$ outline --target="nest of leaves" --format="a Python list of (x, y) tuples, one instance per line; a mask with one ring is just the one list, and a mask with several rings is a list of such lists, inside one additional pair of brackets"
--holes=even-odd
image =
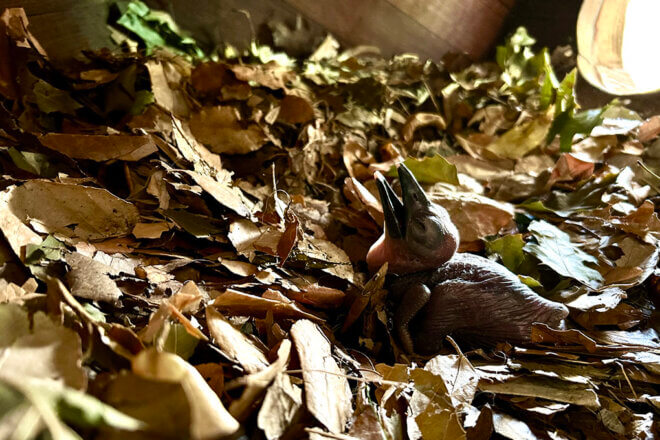
[[(0, 419), (0, 432), (27, 440), (49, 431), (51, 438), (234, 438), (485, 439), (495, 435), (512, 439), (653, 438), (660, 404), (660, 342), (657, 331), (659, 219), (657, 215), (660, 117), (642, 118), (619, 103), (580, 112), (573, 96), (574, 69), (558, 80), (552, 64), (566, 64), (560, 52), (532, 51), (534, 40), (521, 28), (497, 51), (497, 62), (472, 64), (459, 57), (446, 57), (440, 65), (408, 54), (385, 60), (367, 46), (342, 51), (330, 36), (302, 60), (254, 43), (247, 54), (228, 48), (209, 57), (165, 17), (136, 2), (115, 5), (115, 34), (124, 50), (92, 52), (65, 64), (52, 62), (31, 33), (22, 9), (6, 9), (0, 18), (0, 186)], [(405, 356), (390, 336), (384, 268), (370, 277), (364, 262), (366, 251), (382, 231), (383, 215), (372, 178), (377, 170), (394, 177), (394, 166), (404, 160), (435, 201), (447, 209), (461, 234), (461, 249), (495, 258), (543, 296), (568, 305), (571, 315), (564, 330), (534, 324), (531, 346), (463, 351), (448, 338), (446, 351), (430, 360)], [(301, 37), (278, 26), (274, 41), (281, 47)]]

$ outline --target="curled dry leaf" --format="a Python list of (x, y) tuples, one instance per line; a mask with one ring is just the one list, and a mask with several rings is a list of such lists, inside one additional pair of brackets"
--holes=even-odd
[(134, 205), (115, 196), (106, 190), (79, 185), (41, 180), (30, 180), (21, 186), (12, 188), (7, 203), (9, 210), (17, 217), (23, 221), (37, 222), (40, 228), (49, 233), (58, 233), (87, 240), (96, 240), (127, 235), (131, 232), (139, 220), (138, 210)]
[(39, 138), (42, 145), (75, 159), (87, 159), (100, 162), (112, 160), (138, 161), (156, 152), (158, 148), (150, 135), (92, 135), (57, 133), (48, 133)]
[(159, 381), (180, 383), (190, 406), (190, 435), (193, 440), (201, 440), (224, 437), (236, 433), (240, 427), (238, 421), (231, 416), (220, 400), (197, 370), (178, 356), (170, 353), (159, 352), (154, 349), (145, 349), (131, 360), (132, 372), (143, 378)]
[(342, 434), (353, 412), (352, 403), (352, 394), (347, 380), (344, 373), (332, 356), (330, 343), (317, 325), (310, 321), (303, 319), (298, 321), (291, 327), (291, 334), (302, 366), (305, 391), (305, 400), (307, 408), (331, 433)]
[(445, 119), (440, 114), (430, 113), (416, 113), (407, 120), (402, 129), (401, 136), (404, 141), (409, 142), (413, 139), (414, 132), (421, 127), (433, 126), (440, 130), (444, 130), (447, 125)]
[(279, 318), (287, 318), (310, 319), (318, 322), (320, 318), (310, 313), (300, 309), (294, 302), (287, 300), (280, 295), (273, 295), (272, 298), (255, 296), (229, 289), (222, 293), (218, 293), (212, 305), (222, 311), (233, 316), (251, 316), (263, 318), (268, 312), (272, 312), (274, 317)]
[(202, 143), (207, 145), (215, 153), (238, 154), (246, 154), (257, 150), (265, 144), (266, 139), (262, 130), (255, 124), (242, 124), (237, 110), (229, 106), (215, 106), (213, 107), (204, 107), (192, 115), (190, 122), (190, 128), (194, 136)]
[(551, 113), (546, 113), (512, 128), (489, 145), (486, 150), (501, 158), (517, 159), (521, 158), (539, 146), (546, 138), (553, 120)]

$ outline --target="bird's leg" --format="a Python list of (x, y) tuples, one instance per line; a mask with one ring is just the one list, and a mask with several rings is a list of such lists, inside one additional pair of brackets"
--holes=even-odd
[(415, 283), (403, 291), (399, 303), (395, 305), (396, 309), (394, 315), (394, 325), (400, 342), (404, 350), (408, 353), (413, 353), (413, 342), (409, 327), (409, 323), (415, 316), (427, 303), (431, 296), (431, 291), (424, 283)]

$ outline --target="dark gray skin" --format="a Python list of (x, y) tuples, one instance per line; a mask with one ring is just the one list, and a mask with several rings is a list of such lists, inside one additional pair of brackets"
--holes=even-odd
[(388, 283), (393, 310), (394, 329), (405, 352), (431, 355), (439, 351), (445, 336), (450, 335), (460, 342), (473, 346), (492, 346), (499, 342), (521, 344), (531, 342), (531, 324), (540, 321), (556, 328), (568, 314), (566, 306), (543, 298), (521, 282), (518, 277), (499, 264), (477, 255), (456, 252), (459, 241), (458, 232), (444, 209), (430, 201), (410, 171), (402, 164), (398, 171), (402, 190), (403, 204), (385, 180), (379, 173), (376, 177), (386, 222), (384, 234), (372, 247), (366, 257), (372, 272), (388, 261), (388, 273), (399, 275)]

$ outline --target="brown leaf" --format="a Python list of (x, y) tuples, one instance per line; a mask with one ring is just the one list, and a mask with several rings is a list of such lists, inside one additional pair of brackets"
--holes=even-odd
[(388, 268), (388, 265), (386, 261), (380, 268), (371, 278), (366, 284), (360, 295), (355, 298), (347, 314), (342, 327), (342, 332), (347, 331), (350, 326), (360, 317), (374, 295), (376, 295), (383, 287)]
[(108, 274), (112, 272), (112, 269), (104, 264), (77, 252), (74, 252), (66, 256), (65, 260), (71, 268), (67, 275), (67, 279), (69, 283), (72, 294), (78, 297), (98, 301), (113, 303), (118, 303), (119, 299), (122, 295), (114, 280), (111, 279)]
[[(373, 176), (373, 171), (369, 170), (369, 166), (375, 163), (374, 157), (361, 145), (358, 142), (350, 141), (345, 143), (342, 149), (342, 155), (344, 164), (348, 172), (350, 177), (362, 180), (371, 179)], [(386, 170), (390, 170), (388, 166)]]
[(138, 161), (156, 152), (157, 148), (150, 135), (135, 136), (131, 135), (92, 135), (57, 133), (49, 133), (40, 137), (41, 144), (74, 159), (87, 159), (100, 162), (111, 160)]
[(154, 223), (139, 223), (135, 225), (132, 232), (133, 236), (139, 239), (145, 238), (148, 239), (155, 239), (160, 238), (162, 234), (170, 229), (169, 223), (164, 222), (158, 222)]
[(240, 189), (233, 185), (230, 173), (226, 171), (222, 175), (218, 175), (215, 179), (206, 175), (193, 171), (182, 171), (188, 175), (200, 186), (220, 204), (232, 210), (238, 214), (245, 217), (249, 217), (252, 213), (254, 205), (250, 200), (245, 197)]
[(106, 190), (79, 185), (42, 180), (31, 180), (19, 187), (13, 187), (10, 191), (8, 207), (12, 213), (24, 222), (29, 221), (49, 233), (58, 233), (87, 240), (94, 240), (125, 235), (130, 233), (139, 220), (138, 211), (134, 205), (115, 196)]
[(280, 108), (277, 120), (281, 122), (292, 124), (302, 124), (310, 121), (314, 119), (314, 110), (310, 102), (306, 99), (293, 95), (286, 95), (280, 103)]
[(260, 149), (266, 141), (263, 131), (255, 124), (241, 124), (240, 116), (235, 108), (227, 106), (215, 106), (213, 107), (204, 107), (192, 115), (190, 122), (190, 128), (194, 136), (201, 142), (207, 145), (214, 153), (239, 154), (246, 154)]
[(301, 292), (290, 290), (287, 292), (287, 296), (296, 301), (316, 307), (321, 308), (333, 309), (339, 307), (343, 302), (346, 296), (343, 291), (329, 287), (321, 286), (316, 283), (300, 286)]
[(652, 140), (656, 138), (660, 133), (660, 115), (656, 115), (649, 118), (640, 125), (638, 129), (638, 137), (637, 137), (640, 142), (647, 142)]
[(559, 380), (553, 378), (534, 376), (519, 376), (501, 383), (490, 383), (483, 380), (479, 382), (479, 387), (480, 391), (507, 395), (536, 397), (554, 401), (586, 406), (592, 408), (598, 408), (600, 404), (597, 394), (589, 385)]
[(0, 377), (21, 379), (32, 378), (51, 379), (67, 386), (84, 390), (87, 384), (87, 377), (82, 368), (82, 346), (80, 338), (76, 332), (57, 323), (52, 320), (42, 312), (37, 312), (28, 320), (28, 312), (17, 305), (6, 304), (0, 306), (0, 357), (2, 364), (0, 371)]
[(594, 163), (582, 160), (569, 153), (563, 153), (560, 157), (552, 171), (550, 178), (546, 185), (547, 189), (558, 182), (570, 182), (589, 178), (593, 174), (594, 168)]
[(371, 217), (379, 226), (383, 226), (384, 222), (384, 216), (382, 206), (376, 197), (370, 192), (356, 179), (352, 177), (347, 177), (344, 181), (344, 193), (351, 201), (355, 200), (360, 202), (366, 209), (366, 210)]
[(277, 244), (277, 254), (280, 259), (279, 267), (282, 267), (286, 261), (297, 242), (298, 238), (298, 221), (295, 216), (291, 216), (293, 221), (287, 221), (285, 229), (280, 238)]
[(229, 67), (238, 79), (244, 81), (253, 81), (272, 90), (285, 89), (287, 84), (295, 78), (295, 73), (273, 61), (260, 65), (231, 65)]
[(429, 195), (432, 201), (447, 209), (453, 222), (458, 228), (461, 242), (469, 242), (482, 239), (488, 236), (497, 234), (501, 229), (511, 225), (514, 217), (514, 207), (508, 203), (500, 202), (469, 192), (457, 191), (453, 188), (441, 184), (437, 184), (429, 189)]
[(352, 394), (348, 382), (339, 366), (332, 356), (330, 344), (317, 325), (305, 319), (296, 322), (291, 329), (291, 333), (300, 361), (303, 373), (306, 407), (331, 433), (342, 434), (352, 414)]
[(553, 329), (546, 325), (541, 323), (535, 323), (532, 325), (531, 336), (532, 342), (539, 343), (558, 343), (562, 344), (583, 346), (590, 353), (596, 352), (598, 347), (596, 341), (577, 330), (561, 330)]
[(249, 98), (252, 93), (251, 87), (245, 82), (237, 80), (232, 72), (226, 64), (215, 62), (205, 62), (197, 65), (193, 70), (191, 76), (191, 82), (193, 87), (198, 91), (205, 94), (218, 96), (225, 100), (234, 99), (244, 100)]

